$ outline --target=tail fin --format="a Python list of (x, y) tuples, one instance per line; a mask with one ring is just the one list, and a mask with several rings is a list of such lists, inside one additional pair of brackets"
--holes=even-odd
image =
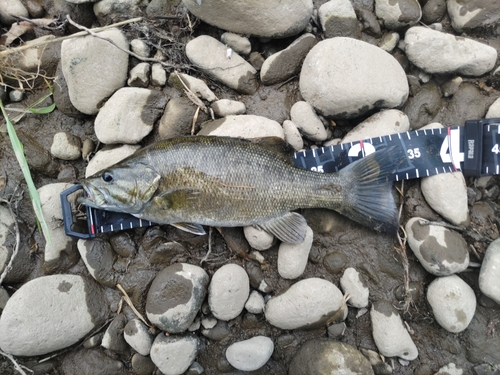
[(400, 149), (394, 146), (376, 152), (347, 166), (338, 173), (346, 183), (343, 187), (345, 194), (343, 202), (339, 212), (357, 222), (380, 232), (389, 233), (396, 233), (398, 228), (398, 212), (392, 193), (392, 176), (395, 172), (399, 164), (404, 160), (404, 156)]

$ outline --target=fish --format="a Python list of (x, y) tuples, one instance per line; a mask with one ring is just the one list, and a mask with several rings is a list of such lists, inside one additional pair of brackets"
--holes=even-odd
[(267, 231), (285, 243), (295, 244), (303, 242), (307, 228), (307, 221), (297, 210), (309, 208), (324, 208), (334, 210), (359, 223), (380, 232), (395, 233), (398, 227), (398, 213), (392, 193), (392, 177), (402, 159), (394, 151), (395, 147), (377, 151), (347, 166), (335, 173), (319, 173), (294, 166), (290, 155), (283, 151), (282, 144), (274, 139), (267, 139), (256, 142), (243, 139), (213, 136), (186, 136), (162, 140), (145, 147), (120, 162), (80, 181), (85, 193), (78, 201), (84, 205), (99, 209), (125, 213), (159, 224), (169, 224), (186, 231), (197, 234), (206, 234), (203, 226), (224, 227), (252, 226)]

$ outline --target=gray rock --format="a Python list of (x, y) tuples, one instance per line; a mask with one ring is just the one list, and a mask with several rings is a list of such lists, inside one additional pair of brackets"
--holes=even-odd
[(311, 140), (316, 141), (322, 141), (326, 140), (327, 136), (327, 132), (323, 123), (312, 107), (308, 102), (302, 101), (297, 101), (292, 107), (290, 111), (291, 120), (297, 127), (305, 137)]
[(182, 375), (190, 366), (196, 357), (200, 346), (200, 342), (198, 337), (194, 335), (180, 336), (172, 335), (167, 337), (164, 333), (160, 333), (156, 337), (153, 343), (150, 356), (153, 362), (164, 375)]
[(188, 329), (193, 322), (206, 296), (209, 278), (206, 272), (200, 267), (184, 263), (178, 263), (169, 266), (158, 273), (151, 286), (148, 292), (146, 304), (146, 313), (150, 322), (162, 330), (171, 333), (181, 333)]
[(369, 290), (364, 284), (361, 280), (358, 271), (351, 267), (344, 270), (344, 272), (340, 280), (340, 285), (344, 293), (349, 295), (350, 299), (348, 300), (348, 304), (354, 307), (359, 308), (363, 308), (368, 306)]
[(428, 25), (438, 22), (444, 17), (447, 11), (447, 4), (445, 0), (430, 0), (426, 2), (422, 9), (422, 22)]
[(320, 6), (318, 10), (318, 17), (326, 38), (331, 38), (341, 36), (346, 37), (359, 38), (361, 34), (355, 12), (350, 0), (342, 0), (340, 1), (329, 1)]
[(246, 226), (248, 227), (244, 227), (244, 234), (250, 246), (255, 249), (261, 251), (267, 250), (277, 242), (277, 241), (273, 235), (265, 231), (255, 227), (251, 226)]
[(433, 314), (438, 324), (449, 332), (456, 333), (461, 332), (467, 328), (474, 315), (476, 307), (476, 298), (473, 289), (459, 277), (454, 274), (449, 276), (441, 277), (437, 278), (429, 285), (427, 293), (427, 299), (432, 308)]
[(199, 1), (197, 0), (183, 0), (184, 5), (197, 17), (210, 24), (225, 30), (240, 34), (271, 38), (283, 38), (297, 34), (304, 30), (308, 23), (313, 11), (313, 2), (310, 0), (300, 1), (288, 0), (284, 1), (278, 0), (260, 0), (249, 3), (244, 0), (237, 0), (229, 2), (222, 0)]
[[(184, 93), (185, 89), (184, 85), (188, 87), (194, 94), (210, 102), (213, 102), (218, 99), (216, 96), (203, 80), (193, 77), (187, 74), (174, 72), (170, 74), (168, 82), (170, 86), (177, 88), (180, 91)], [(179, 81), (181, 78), (182, 82)]]
[(381, 354), (388, 357), (399, 357), (405, 360), (413, 360), (417, 358), (418, 354), (418, 350), (408, 332), (404, 326), (401, 318), (397, 310), (393, 307), (391, 303), (383, 300), (379, 300), (374, 303), (370, 312), (372, 327), (373, 338), (378, 349)]
[(53, 156), (63, 160), (78, 160), (81, 156), (81, 149), (82, 143), (79, 137), (67, 132), (57, 132), (54, 136), (50, 151)]
[(149, 332), (148, 328), (143, 322), (138, 319), (131, 319), (126, 325), (123, 332), (125, 341), (136, 351), (140, 354), (144, 356), (149, 355), (152, 345), (153, 341), (153, 336)]
[(412, 97), (410, 97), (401, 110), (408, 116), (411, 126), (411, 130), (419, 129), (423, 126), (433, 122), (435, 117), (442, 108), (442, 103), (441, 93), (438, 86), (433, 82), (420, 86), (420, 90)]
[(190, 41), (186, 46), (186, 54), (191, 63), (212, 78), (241, 93), (246, 94), (252, 94), (258, 89), (258, 82), (256, 76), (257, 71), (238, 54), (234, 53), (228, 59), (227, 47), (216, 39), (206, 35), (202, 35)]
[(138, 150), (141, 146), (131, 145), (124, 145), (122, 146), (108, 150), (101, 150), (96, 153), (87, 166), (85, 174), (86, 178), (96, 173), (101, 170), (110, 166), (118, 162), (131, 155)]
[[(362, 115), (375, 108), (391, 108), (400, 106), (407, 100), (409, 89), (406, 74), (396, 59), (380, 48), (358, 40), (344, 37), (338, 37), (321, 41), (311, 50), (304, 61), (300, 76), (300, 91), (305, 100), (309, 103), (321, 114), (327, 117), (344, 118), (354, 118)], [(351, 63), (356, 60), (356, 64)]]
[(447, 9), (453, 29), (460, 33), (466, 30), (491, 26), (499, 22), (500, 18), (500, 4), (495, 1), (488, 1), (472, 0), (465, 2), (465, 3), (459, 0), (449, 0), (447, 3)]
[(263, 313), (263, 312), (265, 305), (264, 297), (257, 291), (253, 290), (250, 294), (249, 298), (245, 304), (245, 309), (249, 312), (253, 314), (259, 314)]
[(250, 289), (249, 279), (247, 273), (241, 266), (234, 264), (227, 264), (218, 269), (213, 276), (209, 288), (208, 297), (208, 301), (212, 314), (218, 319), (226, 321), (230, 320), (238, 316), (242, 311), (249, 296)]
[(398, 44), (400, 40), (400, 35), (396, 32), (392, 32), (385, 34), (382, 38), (379, 44), (379, 47), (385, 51), (390, 52), (394, 50)]
[[(118, 89), (124, 85), (127, 78), (128, 54), (120, 50), (108, 42), (91, 36), (86, 36), (63, 41), (61, 48), (61, 56), (62, 70), (68, 86), (69, 95), (72, 103), (80, 112), (90, 115), (97, 114), (99, 104), (110, 96)], [(100, 36), (108, 38), (124, 49), (128, 49), (128, 43), (123, 33), (117, 29), (110, 29), (100, 33)]]
[(214, 102), (211, 106), (213, 110), (215, 115), (219, 117), (224, 117), (232, 115), (238, 115), (246, 113), (246, 107), (244, 103), (237, 101), (226, 99), (222, 99)]
[(91, 276), (98, 282), (103, 285), (110, 287), (114, 287), (118, 281), (113, 266), (116, 259), (116, 255), (108, 242), (100, 238), (95, 238), (84, 240), (82, 239), (78, 240), (77, 246), (81, 257), (84, 262), (87, 269)]
[(489, 245), (484, 256), (479, 275), (479, 285), (481, 292), (493, 300), (498, 304), (500, 304), (500, 272), (498, 271), (500, 268), (500, 240), (497, 239)]
[(448, 97), (453, 95), (458, 91), (460, 86), (463, 81), (463, 77), (454, 77), (454, 78), (446, 82), (442, 85), (441, 86), (441, 90), (443, 93), (443, 97)]
[(127, 81), (127, 84), (132, 87), (138, 87), (145, 88), (149, 87), (151, 66), (147, 62), (143, 62), (138, 64), (131, 69), (129, 73), (129, 77)]
[(296, 279), (302, 275), (306, 267), (313, 240), (313, 232), (311, 228), (307, 226), (307, 231), (303, 242), (298, 244), (281, 243), (279, 247), (277, 265), (279, 275), (285, 279)]
[(327, 339), (320, 338), (309, 340), (303, 344), (294, 356), (290, 364), (289, 375), (333, 374), (368, 375), (374, 375), (373, 370), (368, 360), (354, 347), (350, 345)]
[(251, 50), (251, 44), (248, 38), (229, 32), (227, 32), (221, 35), (221, 39), (222, 43), (226, 44), (231, 48), (237, 53), (242, 55), (246, 55), (250, 54)]
[(107, 305), (103, 299), (102, 292), (96, 284), (80, 276), (57, 274), (59, 275), (44, 276), (30, 281), (21, 286), (10, 298), (0, 317), (0, 349), (5, 352), (17, 356), (36, 356), (45, 354), (68, 347), (77, 342), (92, 330), (104, 322), (108, 314)]
[(367, 349), (360, 348), (361, 353), (368, 359), (374, 371), (378, 375), (388, 375), (393, 374), (393, 369), (389, 364), (385, 362), (385, 358), (375, 351)]
[(494, 68), (497, 58), (497, 52), (494, 48), (471, 39), (440, 32), (424, 27), (416, 26), (409, 29), (405, 35), (405, 51), (408, 58), (413, 64), (429, 73), (446, 74), (452, 74), (457, 73), (469, 76), (480, 76), (490, 71)]
[(346, 136), (342, 139), (342, 143), (353, 142), (366, 139), (398, 133), (405, 132), (410, 130), (410, 123), (408, 117), (403, 112), (393, 109), (388, 110), (384, 110), (371, 116), (359, 124), (346, 134)]
[(105, 348), (111, 351), (118, 353), (126, 354), (129, 348), (124, 338), (123, 333), (124, 328), (127, 322), (127, 317), (123, 314), (118, 314), (113, 320), (107, 328), (103, 335), (101, 345)]
[(261, 116), (253, 115), (238, 115), (234, 116), (228, 116), (224, 118), (204, 123), (198, 135), (208, 135), (225, 136), (239, 138), (247, 138), (278, 137), (284, 139), (284, 133), (283, 129), (279, 123)]
[(126, 87), (118, 90), (112, 96), (104, 105), (99, 112), (95, 120), (95, 132), (98, 139), (102, 142), (108, 144), (125, 143), (130, 144), (134, 144), (139, 142), (152, 131), (154, 123), (160, 116), (167, 102), (167, 97), (160, 92), (142, 88), (134, 88)]
[(283, 293), (270, 299), (267, 303), (265, 309), (265, 316), (267, 321), (274, 326), (283, 329), (296, 329), (314, 327), (320, 326), (333, 317), (339, 315), (339, 311), (343, 305), (343, 296), (339, 289), (329, 281), (317, 278), (307, 278), (309, 279), (300, 280)]
[(130, 43), (131, 50), (136, 54), (142, 57), (146, 57), (146, 58), (150, 56), (151, 49), (148, 45), (147, 43), (140, 39), (132, 39)]
[(416, 217), (409, 220), (405, 226), (408, 237), (408, 243), (410, 247), (419, 260), (422, 266), (430, 273), (437, 276), (446, 276), (463, 271), (469, 266), (469, 256), (467, 244), (460, 234), (438, 225), (431, 225), (427, 220)]
[(122, 17), (125, 15), (130, 18), (141, 15), (139, 7), (141, 0), (100, 0), (94, 4), (93, 9), (94, 13), (100, 22), (100, 24), (109, 24), (121, 16)]
[[(4, 288), (0, 286), (0, 310), (3, 310), (5, 307), (9, 299), (10, 298), (8, 293)], [(0, 265), (0, 269), (1, 271), (1, 267)]]
[(152, 64), (151, 71), (151, 84), (154, 86), (160, 87), (165, 86), (165, 85), (167, 81), (166, 72), (162, 65), (158, 63), (154, 63), (156, 64)]
[[(179, 97), (177, 98), (172, 98), (167, 104), (159, 123), (158, 131), (161, 138), (166, 139), (190, 134), (193, 126), (193, 121), (197, 108), (189, 98), (185, 97)], [(208, 116), (203, 111), (199, 111), (198, 115), (197, 124), (202, 122), (208, 120)]]
[(422, 16), (422, 11), (419, 2), (416, 0), (398, 0), (394, 1), (390, 0), (375, 0), (375, 11), (378, 18), (382, 20), (386, 28), (393, 30), (399, 29), (416, 24)]
[(284, 130), (285, 140), (296, 152), (304, 148), (304, 143), (302, 137), (298, 128), (293, 121), (289, 120), (285, 120), (282, 125)]
[(136, 353), (132, 356), (131, 363), (131, 367), (135, 374), (140, 375), (149, 375), (153, 374), (155, 370), (155, 366), (150, 357), (148, 356), (143, 356), (138, 353)]
[(270, 85), (284, 81), (300, 72), (301, 65), (310, 49), (318, 42), (313, 34), (307, 33), (298, 38), (285, 49), (272, 55), (265, 60), (261, 68), (260, 74), (260, 78), (263, 84)]
[(26, 8), (20, 0), (8, 0), (10, 1), (0, 2), (0, 22), (6, 25), (10, 25), (18, 20), (17, 17), (22, 17), (29, 18), (29, 14)]
[(274, 350), (274, 343), (269, 337), (263, 336), (255, 336), (250, 339), (233, 343), (227, 349), (225, 354), (228, 361), (232, 366), (241, 371), (254, 371), (264, 366), (271, 356)]
[(13, 90), (9, 92), (9, 100), (12, 102), (20, 102), (23, 100), (24, 96), (24, 92), (20, 90)]
[(120, 360), (114, 359), (112, 358), (102, 350), (86, 349), (80, 350), (76, 349), (71, 350), (63, 356), (62, 356), (60, 369), (62, 374), (69, 375), (91, 375), (95, 374), (118, 375), (122, 375), (125, 370), (124, 365)]

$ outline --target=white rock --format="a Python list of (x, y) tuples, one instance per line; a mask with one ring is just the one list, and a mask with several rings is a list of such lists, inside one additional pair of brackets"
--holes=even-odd
[(325, 33), (325, 38), (331, 38), (340, 36), (347, 37), (351, 37), (355, 38), (361, 36), (355, 11), (351, 1), (347, 0), (332, 0), (334, 1), (329, 1), (321, 5), (318, 10), (318, 16), (321, 26)]
[(239, 54), (246, 55), (250, 54), (251, 50), (251, 44), (248, 38), (239, 35), (231, 32), (226, 32), (221, 35), (221, 42), (227, 45)]
[(250, 289), (248, 276), (246, 272), (241, 266), (234, 264), (227, 264), (218, 269), (213, 276), (209, 287), (208, 296), (209, 307), (213, 314), (217, 319), (226, 321), (237, 317), (242, 311), (249, 295)]
[(346, 134), (346, 136), (342, 139), (342, 143), (346, 143), (353, 142), (370, 138), (374, 138), (402, 132), (410, 131), (410, 125), (409, 120), (406, 114), (396, 109), (390, 109), (381, 111), (371, 116), (359, 124)]
[(399, 34), (396, 32), (391, 32), (389, 33), (384, 35), (379, 45), (379, 47), (385, 51), (390, 52), (398, 45), (400, 38)]
[(322, 141), (326, 140), (327, 136), (327, 132), (323, 123), (310, 104), (304, 101), (297, 101), (291, 108), (290, 112), (291, 120), (304, 135), (307, 138), (314, 141)]
[(476, 298), (473, 289), (459, 277), (455, 275), (440, 277), (432, 281), (428, 288), (427, 295), (427, 299), (432, 308), (434, 316), (438, 324), (449, 332), (457, 333), (466, 329), (471, 321), (474, 315), (476, 307)]
[[(97, 114), (99, 104), (110, 96), (118, 89), (124, 85), (127, 78), (128, 60), (128, 54), (120, 50), (108, 42), (91, 36), (84, 36), (63, 41), (61, 48), (61, 60), (62, 70), (67, 83), (69, 96), (72, 104), (81, 112), (90, 115)], [(122, 32), (117, 29), (110, 29), (99, 33), (100, 36), (111, 39), (116, 44), (124, 49), (128, 49), (128, 41)]]
[(279, 275), (283, 278), (288, 279), (296, 279), (302, 275), (306, 267), (313, 240), (313, 231), (308, 225), (305, 237), (303, 242), (298, 244), (281, 243), (279, 247), (277, 266)]
[(171, 73), (169, 80), (169, 85), (175, 86), (182, 91), (186, 90), (185, 89), (181, 82), (178, 82), (177, 74), (183, 82), (193, 93), (202, 98), (210, 102), (214, 102), (218, 99), (216, 96), (203, 80), (191, 76), (187, 74), (181, 73)]
[(265, 305), (264, 297), (258, 292), (254, 290), (250, 294), (249, 298), (245, 304), (245, 309), (249, 312), (255, 314), (259, 314), (263, 313), (263, 312)]
[(151, 66), (146, 62), (142, 62), (133, 67), (129, 72), (129, 77), (127, 81), (127, 84), (132, 87), (140, 87), (144, 88), (148, 87), (150, 80), (150, 76)]
[(244, 103), (237, 101), (226, 99), (222, 99), (214, 102), (211, 106), (213, 110), (215, 115), (219, 117), (224, 117), (232, 115), (238, 115), (246, 113), (246, 107)]
[(430, 225), (428, 221), (421, 218), (416, 217), (409, 220), (405, 227), (408, 238), (408, 243), (410, 247), (419, 260), (422, 266), (430, 273), (437, 276), (446, 276), (463, 271), (469, 266), (469, 256), (467, 244), (460, 234), (438, 225)]
[(162, 65), (158, 63), (156, 63), (152, 65), (151, 70), (151, 84), (154, 86), (162, 87), (166, 84), (167, 80), (166, 72)]
[(343, 297), (341, 292), (335, 285), (328, 281), (318, 278), (310, 278), (299, 281), (293, 285), (283, 293), (270, 299), (267, 303), (265, 309), (265, 316), (267, 321), (274, 326), (286, 330), (313, 327), (321, 325), (337, 313), (343, 304)]
[(170, 335), (172, 336), (167, 336), (163, 333), (161, 333), (156, 336), (152, 346), (150, 355), (153, 362), (164, 375), (181, 375), (188, 369), (195, 359), (199, 349), (200, 343), (198, 337), (194, 335), (182, 336)]
[(446, 74), (450, 74), (457, 73), (469, 76), (480, 76), (490, 71), (494, 68), (497, 58), (497, 52), (495, 48), (489, 46), (468, 38), (458, 37), (454, 35), (432, 30), (426, 27), (416, 26), (409, 29), (405, 35), (405, 51), (408, 58), (413, 64), (429, 73)]
[(137, 145), (125, 145), (109, 150), (104, 150), (98, 151), (95, 155), (90, 161), (86, 169), (85, 176), (86, 178), (118, 162), (131, 155), (141, 147)]
[(360, 279), (359, 273), (354, 268), (350, 267), (344, 270), (343, 275), (340, 280), (340, 285), (344, 293), (350, 296), (348, 303), (354, 307), (359, 308), (363, 308), (368, 306), (369, 290), (363, 283)]
[(298, 34), (307, 26), (312, 15), (313, 9), (313, 4), (312, 0), (299, 1), (289, 0), (260, 0), (250, 3), (245, 0), (233, 0), (229, 2), (222, 0), (203, 1), (199, 0), (183, 0), (184, 5), (195, 15), (207, 23), (216, 26), (221, 29), (244, 35), (251, 35), (270, 38), (282, 38)]
[(131, 50), (136, 54), (142, 57), (149, 57), (151, 50), (151, 49), (147, 44), (147, 43), (140, 39), (132, 39), (130, 43)]
[(499, 118), (500, 116), (500, 97), (493, 102), (489, 108), (485, 117), (486, 118)]
[(105, 144), (115, 144), (120, 143), (135, 144), (139, 142), (152, 131), (154, 123), (160, 116), (167, 102), (167, 98), (160, 92), (142, 88), (137, 88), (125, 87), (116, 91), (100, 110), (95, 120), (95, 132), (98, 139)]
[(206, 329), (210, 329), (214, 328), (217, 324), (218, 320), (216, 318), (212, 317), (206, 317), (201, 320), (201, 325)]
[(53, 141), (51, 147), (51, 154), (55, 157), (64, 160), (78, 160), (81, 156), (81, 148), (82, 144), (80, 138), (70, 133), (66, 132), (59, 132), (54, 135)]
[(93, 329), (104, 321), (108, 313), (101, 291), (96, 284), (80, 276), (59, 274), (36, 278), (22, 285), (10, 298), (0, 317), (0, 349), (5, 352), (17, 356), (36, 356), (45, 354), (68, 347), (79, 341)]
[(401, 318), (397, 310), (393, 307), (391, 303), (383, 300), (379, 300), (374, 303), (370, 312), (372, 327), (373, 338), (378, 349), (381, 354), (388, 357), (398, 357), (407, 360), (413, 360), (417, 358), (418, 354), (418, 350), (405, 327)]
[(208, 122), (202, 125), (202, 129), (197, 133), (200, 135), (209, 135), (224, 136), (238, 138), (245, 138), (278, 137), (284, 139), (284, 133), (283, 129), (279, 123), (264, 117), (255, 115), (237, 115), (235, 116), (228, 116), (224, 118)]
[(450, 18), (453, 29), (460, 33), (467, 29), (482, 28), (494, 25), (498, 23), (500, 19), (500, 14), (498, 11), (498, 6), (497, 2), (471, 2), (464, 3), (459, 0), (447, 0), (447, 11)]
[(298, 128), (293, 121), (289, 120), (285, 120), (283, 123), (283, 128), (285, 137), (285, 141), (292, 146), (295, 151), (298, 151), (304, 148), (304, 145), (302, 137)]
[(19, 102), (23, 100), (24, 96), (24, 92), (20, 90), (13, 90), (9, 92), (9, 98), (11, 102)]
[(270, 358), (274, 350), (274, 346), (273, 342), (269, 337), (263, 336), (256, 336), (250, 339), (233, 343), (226, 349), (226, 358), (232, 366), (241, 371), (254, 371), (262, 367)]
[(216, 39), (206, 35), (202, 35), (188, 42), (186, 46), (186, 54), (191, 63), (197, 67), (206, 74), (214, 79), (239, 92), (245, 94), (252, 94), (258, 89), (258, 82), (256, 76), (257, 71), (252, 66), (236, 53), (232, 53), (230, 58), (228, 58), (227, 47)]
[(375, 0), (375, 12), (377, 17), (383, 21), (386, 28), (393, 30), (398, 29), (415, 24), (419, 21), (422, 16), (422, 11), (419, 2), (416, 0), (398, 0), (394, 1), (390, 0)]
[(131, 319), (126, 325), (124, 331), (124, 338), (127, 343), (136, 351), (140, 354), (144, 356), (149, 355), (152, 345), (153, 341), (153, 336), (149, 332), (148, 328), (143, 322), (138, 319)]
[(361, 116), (374, 108), (391, 108), (401, 106), (409, 96), (409, 87), (405, 72), (396, 59), (380, 48), (356, 39), (341, 37), (322, 40), (309, 52), (304, 61), (300, 76), (300, 88), (302, 96), (309, 103), (321, 114), (326, 117), (345, 118), (353, 118)]
[(481, 292), (493, 300), (498, 304), (500, 304), (500, 241), (498, 238), (489, 245), (484, 256), (479, 275), (479, 285)]
[(244, 234), (251, 247), (259, 251), (263, 251), (268, 249), (276, 243), (275, 237), (271, 234), (265, 231), (260, 229), (253, 226), (244, 227)]
[(29, 14), (26, 8), (20, 0), (11, 0), (7, 1), (0, 1), (0, 20), (3, 24), (7, 25), (11, 25), (13, 23), (18, 21), (18, 17), (22, 17), (29, 18)]
[(444, 366), (439, 369), (437, 373), (433, 374), (436, 375), (461, 375), (463, 374), (463, 370), (459, 368), (458, 369), (454, 363), (448, 363), (450, 364)]

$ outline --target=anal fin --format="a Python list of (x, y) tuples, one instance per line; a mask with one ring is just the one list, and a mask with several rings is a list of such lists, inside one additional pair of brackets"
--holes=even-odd
[(284, 215), (267, 221), (255, 226), (272, 234), (284, 243), (297, 244), (303, 242), (307, 231), (307, 222), (303, 216), (295, 212), (289, 212)]

